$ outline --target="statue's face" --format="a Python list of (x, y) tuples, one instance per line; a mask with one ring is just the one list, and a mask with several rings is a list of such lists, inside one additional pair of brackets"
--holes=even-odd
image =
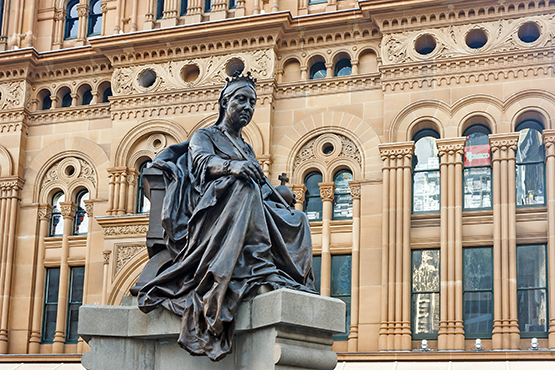
[(226, 109), (226, 120), (238, 128), (245, 127), (253, 117), (256, 100), (256, 93), (250, 88), (244, 87), (239, 89), (229, 98), (225, 107)]

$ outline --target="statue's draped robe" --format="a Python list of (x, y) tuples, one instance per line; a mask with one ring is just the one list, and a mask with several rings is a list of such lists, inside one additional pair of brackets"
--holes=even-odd
[[(146, 313), (161, 305), (182, 317), (181, 334), (177, 342), (195, 356), (205, 354), (213, 360), (219, 360), (231, 351), (235, 314), (242, 298), (254, 292), (261, 285), (266, 284), (276, 289), (285, 287), (314, 293), (311, 239), (309, 225), (305, 214), (296, 210), (293, 214), (286, 208), (270, 199), (270, 189), (265, 185), (261, 187), (251, 179), (239, 178), (232, 175), (211, 178), (207, 166), (212, 156), (233, 160), (243, 160), (242, 156), (225, 135), (214, 126), (198, 130), (188, 142), (173, 145), (158, 156), (152, 165), (165, 171), (166, 191), (162, 213), (162, 223), (166, 233), (166, 242), (174, 263), (139, 291), (139, 308)], [(256, 160), (252, 148), (245, 142), (236, 140), (252, 161)]]

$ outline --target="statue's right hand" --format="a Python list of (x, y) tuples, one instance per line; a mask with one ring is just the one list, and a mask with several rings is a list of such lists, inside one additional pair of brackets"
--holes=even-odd
[(260, 184), (264, 183), (264, 174), (261, 168), (250, 161), (231, 161), (229, 168), (229, 172), (233, 175), (239, 177), (248, 178), (253, 178), (256, 182)]

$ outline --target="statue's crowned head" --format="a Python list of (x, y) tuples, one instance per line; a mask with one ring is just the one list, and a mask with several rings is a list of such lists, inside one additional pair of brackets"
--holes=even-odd
[(252, 77), (251, 72), (247, 72), (245, 76), (239, 71), (235, 71), (235, 72), (232, 78), (226, 77), (226, 83), (220, 92), (218, 101), (219, 105), (219, 112), (217, 120), (215, 124), (217, 125), (221, 123), (225, 117), (226, 109), (224, 106), (223, 102), (229, 100), (239, 89), (244, 88), (249, 88), (253, 91), (256, 97), (256, 85), (257, 79)]

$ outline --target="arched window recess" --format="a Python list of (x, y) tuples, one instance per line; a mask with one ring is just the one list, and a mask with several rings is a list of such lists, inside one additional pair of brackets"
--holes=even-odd
[(545, 185), (545, 149), (542, 138), (543, 127), (540, 122), (533, 120), (526, 120), (517, 125), (516, 129), (519, 133), (519, 138), (517, 147), (515, 175), (516, 189), (516, 201), (517, 207), (530, 206), (542, 206), (546, 204)]
[(413, 160), (413, 213), (423, 213), (438, 212), (440, 209), (440, 182), (439, 159), (436, 139), (440, 138), (439, 133), (432, 129), (422, 129), (415, 134), (413, 138), (415, 145)]
[(474, 124), (465, 130), (463, 134), (466, 138), (466, 143), (464, 153), (463, 192), (463, 206), (464, 210), (469, 210), (492, 209), (492, 180), (491, 153), (488, 135), (492, 133), (487, 126), (482, 124)]
[(89, 200), (89, 194), (88, 190), (84, 189), (77, 193), (75, 202), (77, 206), (74, 221), (73, 235), (80, 235), (87, 234), (88, 230), (88, 226), (89, 220), (87, 215), (86, 210), (85, 200)]
[(304, 182), (306, 189), (305, 198), (303, 206), (303, 210), (306, 214), (309, 221), (321, 221), (323, 208), (322, 201), (320, 195), (319, 182), (320, 184), (323, 180), (322, 174), (318, 171), (311, 172), (305, 177)]

